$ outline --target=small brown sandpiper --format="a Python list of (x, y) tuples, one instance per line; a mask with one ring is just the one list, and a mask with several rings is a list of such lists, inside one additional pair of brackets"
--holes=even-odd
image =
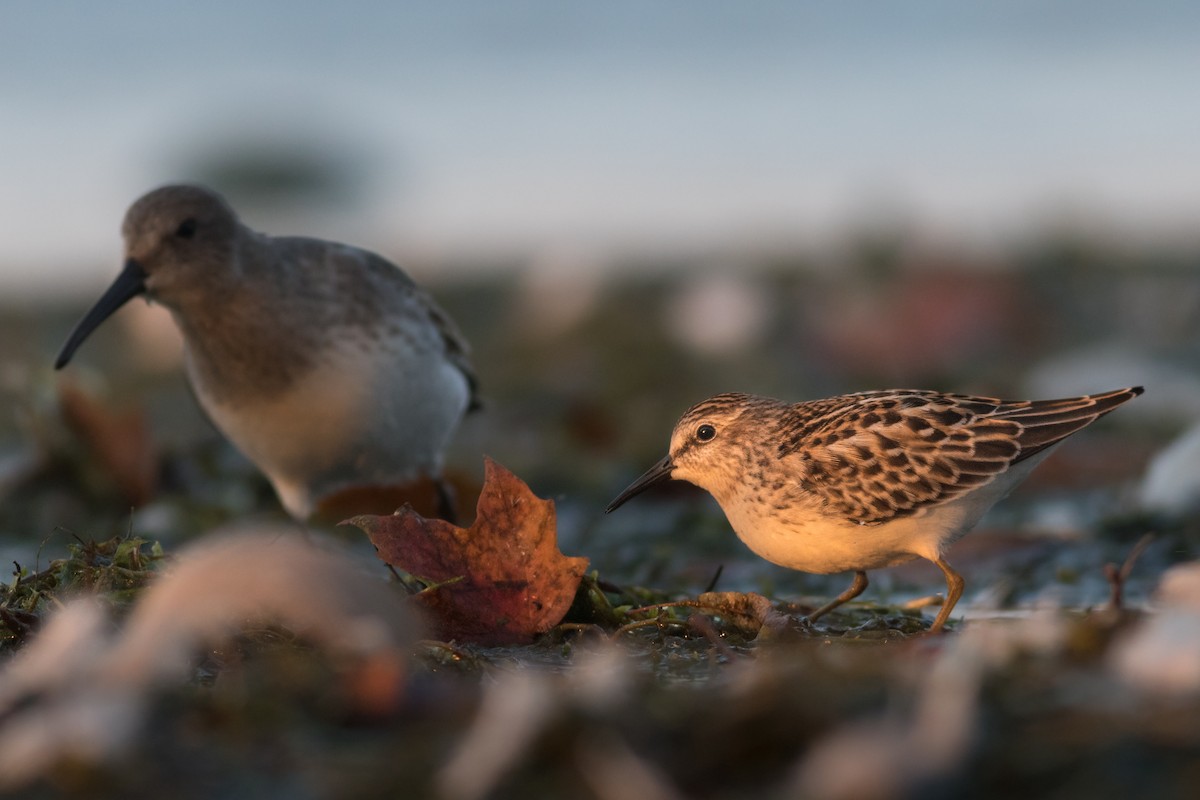
[(448, 316), (402, 270), (376, 254), (352, 246), (311, 238), (267, 236), (247, 228), (220, 194), (199, 186), (171, 185), (149, 192), (131, 206), (121, 227), (127, 254), (122, 272), (71, 333), (56, 361), (56, 369), (65, 366), (88, 335), (127, 301), (141, 294), (169, 309), (184, 338), (186, 371), (200, 404), (219, 429), (268, 477), (285, 509), (295, 518), (307, 518), (322, 498), (347, 487), (393, 484), (440, 475), (442, 452), (466, 410), (476, 404), (475, 379), (464, 340)]
[(668, 455), (637, 479), (606, 508), (608, 513), (655, 484), (671, 478), (688, 481), (712, 493), (738, 536), (757, 555), (784, 567), (820, 574), (854, 571), (855, 579), (846, 591), (808, 616), (812, 621), (862, 593), (869, 583), (865, 572), (922, 557), (936, 564), (945, 575), (949, 591), (930, 631), (941, 630), (963, 592), (964, 580), (944, 559), (945, 549), (972, 528), (989, 508), (1017, 485), (1058, 443), (1144, 391), (1135, 387), (1087, 396), (1047, 401), (1017, 401), (916, 390), (874, 391), (794, 404), (748, 394), (722, 394), (691, 407), (674, 426)]

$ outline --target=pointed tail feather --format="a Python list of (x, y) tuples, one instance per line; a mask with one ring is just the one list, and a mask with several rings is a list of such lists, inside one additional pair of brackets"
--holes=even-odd
[(1063, 439), (1089, 425), (1126, 402), (1143, 393), (1143, 387), (1138, 386), (1116, 390), (1104, 393), (1060, 400), (1034, 401), (1024, 407), (998, 415), (1018, 422), (1024, 427), (1019, 438), (1021, 452), (1015, 463), (1033, 456), (1058, 443)]

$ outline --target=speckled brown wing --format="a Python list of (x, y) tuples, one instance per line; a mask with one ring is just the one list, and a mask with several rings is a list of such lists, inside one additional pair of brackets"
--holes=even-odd
[(989, 482), (1016, 463), (1040, 453), (1142, 392), (1141, 387), (1082, 397), (1042, 401), (1018, 401), (911, 390), (882, 391), (848, 395), (793, 406), (794, 415), (781, 433), (779, 458), (800, 460), (796, 468), (804, 491), (820, 498), (829, 510), (865, 525), (879, 524), (945, 503)]

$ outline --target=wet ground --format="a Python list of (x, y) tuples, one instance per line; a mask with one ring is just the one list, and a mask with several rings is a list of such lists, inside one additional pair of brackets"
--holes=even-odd
[[(28, 790), (34, 795), (159, 796), (165, 785), (186, 796), (715, 797), (1088, 796), (1186, 796), (1198, 778), (1200, 681), (1184, 674), (1200, 657), (1200, 628), (1184, 611), (1179, 629), (1157, 640), (1155, 622), (1181, 609), (1154, 594), (1166, 569), (1197, 557), (1200, 521), (1190, 506), (1146, 508), (1140, 501), (1148, 462), (1196, 417), (1200, 274), (1186, 255), (1104, 253), (1070, 242), (1045, 244), (997, 265), (861, 247), (827, 264), (759, 254), (721, 270), (672, 271), (668, 265), (624, 265), (611, 283), (540, 269), (433, 288), (474, 344), (488, 407), (466, 424), (448, 459), (468, 521), (487, 453), (558, 505), (560, 549), (590, 558), (591, 578), (565, 623), (532, 647), (494, 648), (426, 641), (412, 655), (402, 700), (370, 714), (354, 700), (362, 678), (310, 644), (282, 631), (254, 630), (206, 660), (190, 685), (153, 693), (142, 736), (112, 761), (66, 764)], [(802, 615), (848, 586), (850, 576), (810, 576), (773, 567), (745, 551), (710, 498), (679, 484), (661, 488), (606, 517), (601, 510), (622, 487), (663, 454), (674, 418), (691, 403), (722, 390), (745, 390), (797, 399), (896, 385), (1026, 396), (1067, 395), (1145, 382), (1148, 393), (1066, 444), (948, 555), (968, 584), (947, 636), (922, 637), (945, 583), (935, 566), (916, 562), (876, 573), (861, 600), (809, 627)], [(83, 587), (97, 587), (122, 608), (157, 569), (157, 556), (228, 522), (283, 519), (268, 486), (209, 429), (190, 398), (170, 350), (159, 352), (159, 321), (133, 313), (96, 336), (68, 376), (52, 376), (47, 364), (79, 309), (14, 308), (3, 316), (3, 393), (9, 412), (0, 430), (0, 555), (18, 571), (0, 590), (3, 659), (21, 650), (59, 599)], [(753, 615), (700, 597), (706, 591), (762, 594)], [(324, 527), (370, 561), (370, 547), (355, 529)], [(1157, 647), (1158, 678), (1137, 660)], [(64, 377), (77, 386), (82, 400), (59, 388)], [(699, 312), (721, 324), (690, 325)]]

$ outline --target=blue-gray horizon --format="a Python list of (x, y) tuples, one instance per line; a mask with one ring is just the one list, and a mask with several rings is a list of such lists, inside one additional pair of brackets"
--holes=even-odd
[(301, 200), (248, 219), (271, 233), (306, 231), (389, 253), (405, 250), (439, 255), (694, 249), (744, 242), (828, 242), (879, 218), (951, 240), (988, 243), (1066, 223), (1147, 240), (1189, 236), (1200, 209), (1200, 111), (1187, 80), (1200, 70), (1200, 49), (1192, 45), (1200, 8), (1178, 1), (1131, 8), (1115, 2), (1066, 2), (1049, 7), (933, 2), (878, 7), (770, 5), (748, 10), (717, 4), (550, 4), (401, 7), (376, 0), (282, 15), (276, 3), (217, 0), (203, 16), (146, 1), (115, 6), (15, 4), (0, 35), (0, 88), (6, 125), (0, 127), (0, 215), (0, 290), (42, 289), (103, 282), (119, 256), (118, 222), (127, 203), (151, 187), (179, 180), (205, 180), (232, 195), (228, 181), (297, 188)]

